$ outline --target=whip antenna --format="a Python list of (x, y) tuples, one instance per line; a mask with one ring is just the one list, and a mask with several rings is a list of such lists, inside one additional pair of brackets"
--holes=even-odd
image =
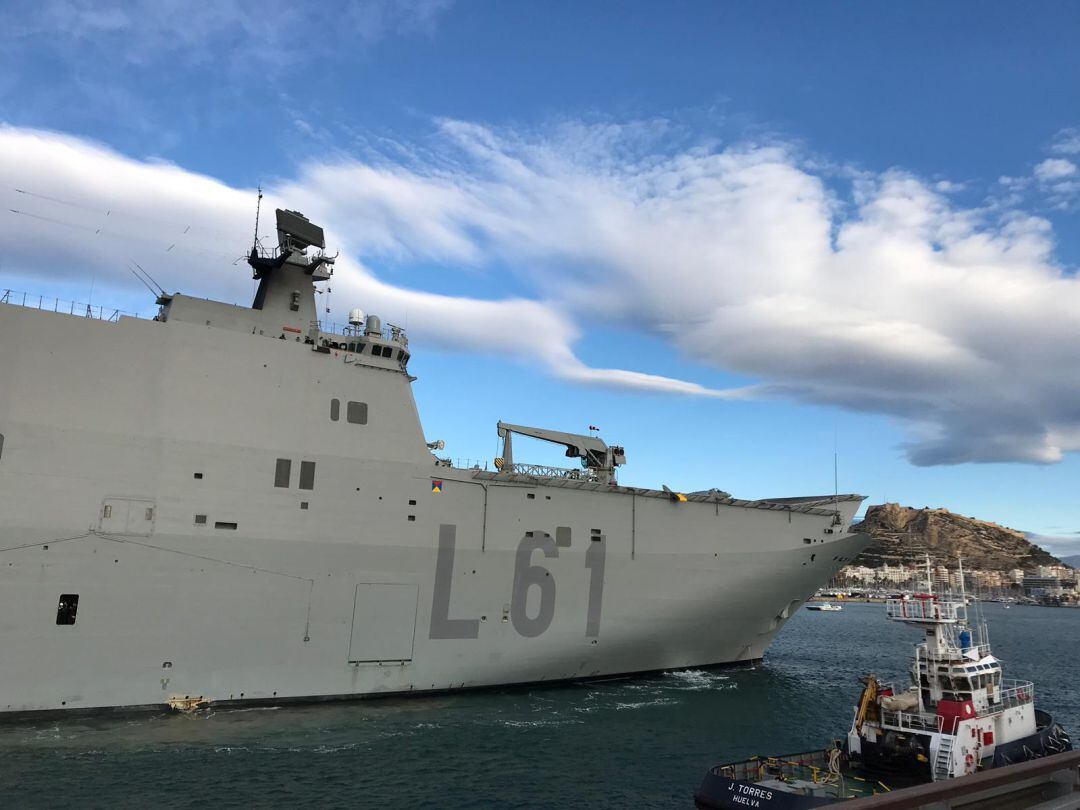
[(258, 245), (258, 232), (261, 206), (261, 202), (263, 195), (260, 182), (258, 186), (258, 191), (256, 217), (252, 252), (253, 254), (257, 253)]
[(149, 283), (136, 272), (135, 269), (129, 267), (129, 271), (156, 297), (160, 297), (160, 293), (152, 288)]
[(164, 289), (144, 268), (132, 259), (130, 260), (145, 278), (149, 280), (157, 289), (152, 291), (158, 296), (163, 296), (166, 294)]

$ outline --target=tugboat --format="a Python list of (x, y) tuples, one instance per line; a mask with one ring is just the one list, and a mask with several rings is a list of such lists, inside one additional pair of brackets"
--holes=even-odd
[(776, 757), (760, 757), (716, 766), (709, 771), (694, 797), (698, 807), (734, 810), (742, 808), (811, 808), (927, 782), (940, 781), (1073, 749), (1069, 736), (1048, 713), (1034, 707), (1034, 688), (1031, 682), (1002, 679), (1001, 663), (992, 654), (985, 622), (973, 628), (968, 621), (966, 596), (934, 595), (929, 578), (927, 592), (886, 600), (886, 618), (924, 629), (926, 640), (915, 646), (910, 687), (902, 691), (872, 674), (863, 679), (864, 686), (846, 740), (836, 740), (832, 748)]

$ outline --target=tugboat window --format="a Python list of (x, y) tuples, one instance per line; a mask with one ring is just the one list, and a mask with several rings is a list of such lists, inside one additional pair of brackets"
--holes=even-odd
[(76, 617), (79, 599), (79, 594), (61, 594), (59, 599), (56, 620), (56, 625), (74, 625), (76, 621)]

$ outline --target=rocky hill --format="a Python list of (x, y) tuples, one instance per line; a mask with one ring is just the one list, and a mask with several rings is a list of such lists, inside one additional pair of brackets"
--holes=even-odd
[(990, 570), (1029, 569), (1041, 565), (1061, 564), (1050, 553), (1028, 541), (1023, 533), (991, 523), (959, 515), (944, 509), (916, 509), (893, 503), (869, 507), (864, 520), (857, 528), (872, 535), (875, 540), (852, 564), (872, 567), (901, 564), (915, 565), (924, 563), (926, 553), (930, 555), (932, 563), (954, 567), (958, 554), (963, 556), (965, 568)]

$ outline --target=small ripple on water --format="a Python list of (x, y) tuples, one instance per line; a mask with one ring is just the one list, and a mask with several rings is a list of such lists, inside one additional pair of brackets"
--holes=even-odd
[(577, 725), (584, 724), (583, 720), (569, 718), (565, 719), (537, 720), (516, 720), (510, 719), (499, 721), (500, 725), (512, 728), (554, 727), (553, 726)]
[(672, 705), (678, 702), (673, 698), (663, 697), (659, 697), (652, 700), (629, 702), (617, 702), (614, 704), (616, 711), (640, 709), (648, 707)]

